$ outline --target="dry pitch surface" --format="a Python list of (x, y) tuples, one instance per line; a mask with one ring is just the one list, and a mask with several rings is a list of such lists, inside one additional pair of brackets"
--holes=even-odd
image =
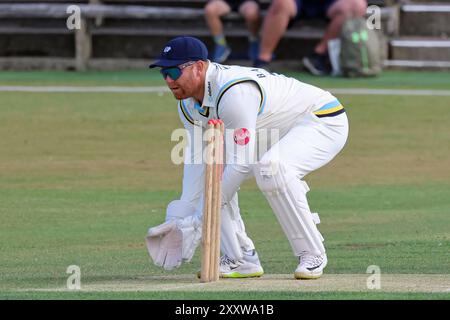
[[(450, 292), (450, 276), (433, 274), (426, 275), (408, 274), (381, 274), (379, 282), (380, 286), (373, 288), (376, 282), (371, 282), (374, 276), (367, 274), (327, 274), (317, 280), (295, 280), (291, 274), (270, 274), (260, 278), (244, 279), (222, 279), (217, 282), (207, 283), (202, 283), (192, 275), (152, 276), (139, 278), (131, 280), (109, 281), (81, 284), (81, 291), (90, 292), (155, 292), (170, 291), (215, 292), (238, 291), (244, 292), (277, 291), (304, 292), (371, 292), (375, 291), (388, 292), (405, 292), (442, 293)], [(24, 289), (19, 291), (38, 291), (55, 292), (70, 291), (64, 287), (57, 287), (53, 288), (36, 288)]]

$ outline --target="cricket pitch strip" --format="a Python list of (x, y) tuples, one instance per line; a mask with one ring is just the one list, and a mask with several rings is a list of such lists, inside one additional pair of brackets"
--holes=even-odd
[[(128, 280), (85, 282), (81, 281), (80, 292), (152, 292), (156, 291), (211, 292), (224, 292), (229, 291), (250, 292), (254, 291), (263, 292), (277, 291), (296, 292), (407, 292), (450, 293), (450, 275), (446, 274), (380, 274), (379, 287), (373, 288), (370, 284), (370, 274), (326, 274), (316, 280), (295, 280), (293, 274), (268, 274), (259, 278), (239, 279), (221, 279), (216, 282), (202, 283), (192, 274), (187, 275), (153, 276), (135, 278)], [(55, 292), (73, 291), (63, 287), (57, 288), (34, 288), (22, 289), (19, 291), (32, 291)]]

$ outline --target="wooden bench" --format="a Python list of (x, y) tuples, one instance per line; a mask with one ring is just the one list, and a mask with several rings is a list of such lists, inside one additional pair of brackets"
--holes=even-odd
[[(156, 37), (171, 37), (183, 34), (190, 34), (207, 40), (211, 37), (204, 21), (204, 14), (203, 7), (206, 1), (198, 0), (186, 0), (182, 1), (166, 0), (146, 0), (118, 1), (112, 0), (99, 2), (99, 0), (65, 2), (54, 0), (49, 3), (42, 3), (32, 0), (10, 3), (0, 0), (0, 34), (23, 35), (35, 34), (46, 35), (74, 35), (75, 66), (76, 70), (84, 70), (88, 68), (93, 52), (93, 37), (100, 36), (112, 36), (135, 37), (141, 36)], [(283, 37), (284, 41), (291, 39), (317, 40), (323, 35), (324, 23), (316, 21), (297, 23), (293, 28), (289, 29)], [(226, 34), (229, 37), (242, 38), (248, 34), (241, 16), (234, 12), (224, 18)], [(77, 4), (81, 10), (81, 29), (69, 30), (64, 23), (69, 16), (67, 11), (68, 5)], [(392, 11), (382, 10), (385, 19), (390, 17)], [(270, 0), (263, 0), (265, 7), (269, 6)], [(190, 7), (180, 7), (181, 3)]]

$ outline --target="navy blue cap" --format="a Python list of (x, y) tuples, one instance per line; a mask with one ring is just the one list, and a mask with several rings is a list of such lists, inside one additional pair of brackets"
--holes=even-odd
[(206, 60), (208, 56), (208, 51), (204, 43), (198, 39), (193, 37), (184, 36), (178, 37), (171, 40), (167, 43), (161, 53), (159, 58), (153, 63), (148, 68), (161, 67), (171, 67), (175, 66), (191, 61)]

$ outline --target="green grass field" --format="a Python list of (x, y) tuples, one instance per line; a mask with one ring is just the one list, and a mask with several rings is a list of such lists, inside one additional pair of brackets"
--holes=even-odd
[[(148, 227), (163, 222), (166, 204), (180, 195), (182, 168), (171, 163), (170, 152), (175, 143), (170, 140), (171, 130), (180, 127), (174, 98), (168, 93), (29, 93), (0, 91), (0, 299), (385, 299), (450, 299), (450, 96), (372, 95), (337, 95), (347, 110), (350, 122), (350, 137), (344, 150), (332, 163), (307, 177), (311, 190), (308, 194), (312, 210), (320, 213), (322, 222), (319, 227), (326, 240), (329, 262), (324, 278), (314, 281), (296, 281), (283, 275), (292, 275), (297, 263), (274, 215), (253, 181), (246, 182), (240, 193), (240, 206), (248, 232), (256, 244), (267, 278), (246, 281), (221, 280), (223, 287), (203, 285), (199, 287), (195, 274), (199, 267), (200, 249), (191, 262), (172, 272), (166, 272), (150, 264), (143, 240)], [(54, 72), (0, 72), (0, 86), (24, 85), (111, 86), (164, 86), (156, 71), (74, 73)], [(297, 73), (289, 73), (303, 81), (327, 88), (372, 88), (450, 90), (450, 73), (420, 73), (386, 72), (377, 79), (356, 80), (312, 77)], [(81, 269), (81, 291), (65, 291), (68, 265), (78, 265)], [(378, 290), (365, 289), (366, 270), (372, 264), (381, 268), (382, 289)], [(355, 289), (342, 287), (348, 275), (355, 275)], [(393, 285), (396, 275), (407, 275), (403, 283)]]

